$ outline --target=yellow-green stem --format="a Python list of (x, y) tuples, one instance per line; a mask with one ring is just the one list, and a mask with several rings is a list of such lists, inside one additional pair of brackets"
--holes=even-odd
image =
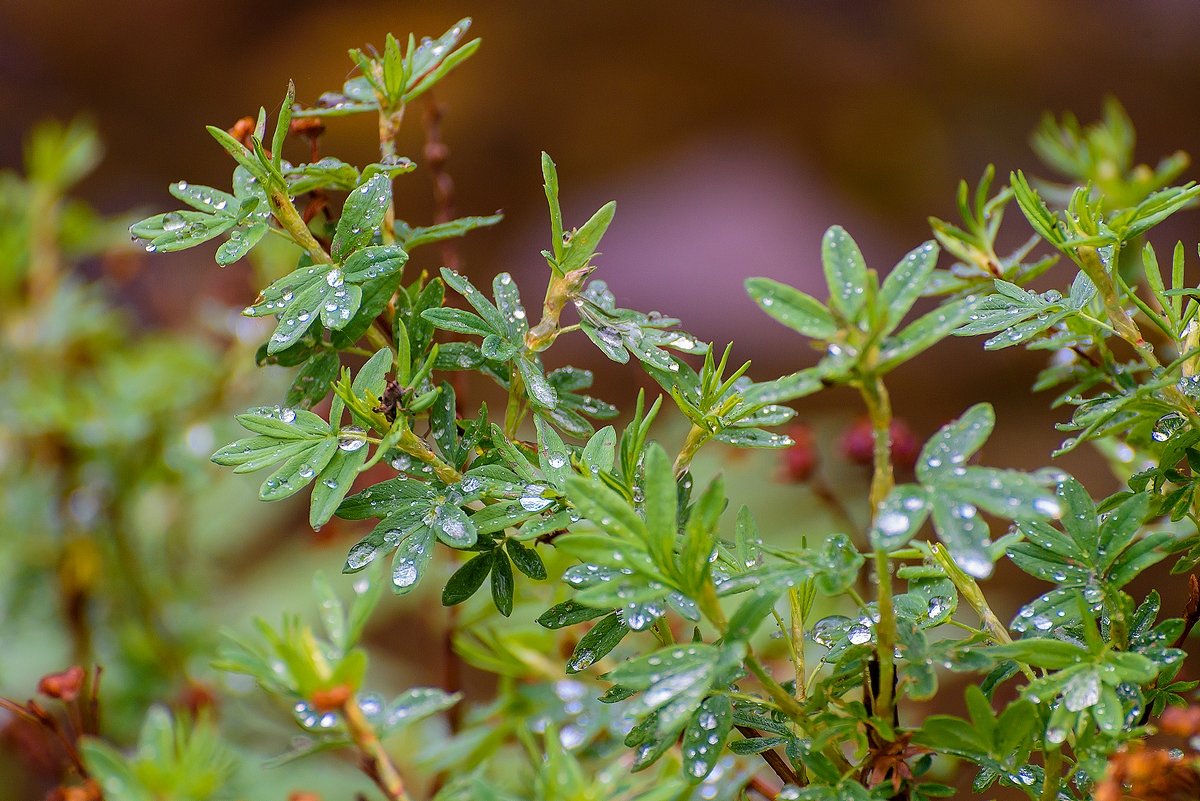
[(447, 484), (452, 484), (460, 480), (462, 476), (456, 469), (439, 458), (429, 447), (427, 443), (410, 430), (405, 430), (396, 446), (401, 451), (413, 457), (430, 466), (439, 480)]
[[(877, 657), (879, 668), (879, 686), (874, 705), (875, 714), (886, 720), (892, 720), (894, 706), (893, 687), (895, 676), (894, 653), (897, 636), (892, 590), (890, 561), (886, 550), (876, 549), (874, 554), (875, 568), (878, 585), (877, 599), (879, 619), (876, 625)], [(880, 377), (872, 374), (865, 377), (861, 386), (861, 393), (868, 410), (874, 437), (874, 464), (870, 493), (872, 519), (894, 485), (891, 457), (891, 439), (890, 432), (892, 417), (889, 395)]]
[[(405, 106), (400, 106), (397, 110), (384, 113), (382, 99), (380, 99), (381, 109), (379, 116), (379, 129), (381, 161), (385, 164), (396, 157), (396, 149), (395, 140), (404, 117)], [(382, 236), (384, 244), (392, 244), (395, 240), (395, 205), (393, 199), (389, 199), (382, 228)]]
[(513, 365), (510, 375), (510, 384), (505, 419), (505, 435), (510, 439), (515, 439), (520, 424), (525, 414), (525, 405), (523, 400), (525, 393), (525, 386), (519, 370)]
[(791, 614), (791, 644), (793, 660), (796, 667), (796, 698), (802, 702), (806, 699), (806, 690), (804, 681), (805, 669), (804, 642), (804, 614), (799, 589), (792, 587), (789, 591), (789, 598)]
[(798, 725), (801, 725), (806, 714), (795, 698), (784, 689), (766, 670), (754, 655), (748, 655), (746, 659), (746, 665), (780, 709)]
[(700, 448), (711, 437), (711, 433), (706, 428), (693, 424), (688, 433), (684, 443), (673, 465), (674, 475), (680, 476), (689, 469), (692, 460)]
[(1056, 801), (1058, 794), (1063, 765), (1062, 753), (1058, 746), (1048, 746), (1044, 753), (1044, 773), (1042, 793), (1040, 797), (1041, 801)]
[(360, 710), (356, 698), (352, 697), (341, 707), (351, 739), (371, 769), (375, 783), (390, 801), (409, 801), (402, 778), (397, 768), (383, 747), (373, 727)]
[(271, 190), (269, 196), (273, 214), (279, 223), (297, 245), (306, 251), (316, 264), (332, 264), (333, 260), (315, 238), (284, 190), (276, 188)]

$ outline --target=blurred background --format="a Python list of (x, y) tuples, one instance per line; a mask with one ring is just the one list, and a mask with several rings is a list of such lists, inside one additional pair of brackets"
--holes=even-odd
[[(540, 285), (547, 226), (537, 154), (547, 150), (559, 165), (565, 220), (577, 226), (606, 199), (618, 200), (617, 217), (604, 242), (600, 272), (624, 306), (681, 316), (685, 328), (706, 341), (735, 342), (734, 358), (753, 360), (751, 375), (762, 380), (815, 362), (816, 353), (757, 311), (740, 287), (747, 276), (768, 275), (822, 296), (818, 241), (828, 225), (841, 223), (859, 241), (870, 265), (882, 272), (929, 235), (928, 215), (952, 219), (957, 180), (975, 181), (987, 165), (1045, 173), (1027, 147), (1028, 135), (1044, 112), (1072, 110), (1085, 122), (1097, 118), (1105, 95), (1119, 97), (1138, 128), (1138, 159), (1151, 163), (1178, 149), (1200, 152), (1200, 5), (1182, 0), (1077, 3), (900, 1), (865, 4), (777, 0), (620, 2), (312, 2), (112, 0), (102, 10), (68, 2), (0, 0), (0, 167), (19, 167), (27, 131), (44, 118), (91, 117), (104, 144), (104, 159), (75, 192), (105, 215), (172, 208), (165, 186), (175, 179), (225, 187), (231, 162), (203, 130), (277, 105), (291, 77), (302, 103), (339, 88), (349, 73), (346, 48), (382, 42), (385, 32), (437, 34), (469, 14), (482, 51), (438, 89), (458, 215), (505, 211), (503, 224), (470, 234), (461, 247), (465, 271), (481, 278), (508, 269), (524, 287)], [(253, 500), (257, 481), (225, 475), (201, 479), (220, 508), (202, 516), (196, 536), (215, 573), (247, 577), (202, 607), (205, 621), (258, 614), (271, 618), (307, 598), (308, 577), (317, 566), (335, 574), (353, 531), (307, 532), (301, 502), (264, 509)], [(1014, 350), (984, 355), (975, 339), (938, 346), (890, 380), (895, 406), (920, 441), (973, 402), (988, 399), (997, 406), (998, 432), (984, 455), (990, 465), (1043, 466), (1060, 439), (1047, 398), (1027, 394), (1042, 358)], [(141, 337), (188, 332), (252, 300), (257, 283), (244, 263), (220, 270), (210, 260), (215, 244), (177, 254), (124, 253), (118, 260), (83, 259), (83, 274), (101, 280)], [(810, 489), (780, 480), (777, 456), (757, 453), (736, 463), (714, 448), (699, 470), (726, 469), (769, 527), (800, 531), (815, 510)], [(859, 413), (850, 394), (826, 393), (800, 403), (801, 419), (812, 424), (828, 479), (853, 498), (866, 476), (839, 454), (838, 442)], [(407, 648), (388, 657), (411, 673), (436, 675), (437, 666), (413, 657), (439, 636), (417, 603), (386, 603), (375, 635), (382, 645), (403, 630)], [(1, 694), (27, 695), (30, 678), (68, 664), (69, 641), (51, 641), (0, 657)], [(610, 364), (581, 338), (555, 356), (598, 371), (599, 396), (624, 406), (641, 383), (636, 371)], [(371, 160), (376, 147), (371, 119), (331, 119), (322, 152), (360, 163)], [(419, 170), (396, 185), (401, 217), (426, 222), (434, 211), (427, 173)], [(1117, 488), (1095, 452), (1083, 448), (1060, 462), (1099, 495)], [(285, 373), (270, 367), (272, 387), (236, 378), (227, 395), (242, 405), (278, 400)], [(202, 458), (234, 429), (219, 421), (190, 434), (196, 472), (213, 473)], [(1194, 216), (1182, 215), (1161, 233), (1165, 244), (1196, 241)], [(1042, 590), (1005, 583), (1001, 616)], [(399, 150), (421, 163), (421, 126), (410, 123)], [(1013, 209), (1007, 232), (1013, 247), (1027, 237), (1026, 226)], [(185, 398), (200, 389), (181, 374), (172, 386)], [(436, 268), (436, 253), (429, 251), (415, 267)], [(240, 363), (249, 371), (252, 351), (243, 346)]]

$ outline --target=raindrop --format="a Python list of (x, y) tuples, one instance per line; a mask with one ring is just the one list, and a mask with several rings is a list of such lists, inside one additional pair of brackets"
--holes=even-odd
[(365, 432), (360, 428), (353, 426), (348, 426), (341, 429), (338, 439), (338, 448), (344, 451), (351, 452), (361, 449), (367, 442), (361, 437)]

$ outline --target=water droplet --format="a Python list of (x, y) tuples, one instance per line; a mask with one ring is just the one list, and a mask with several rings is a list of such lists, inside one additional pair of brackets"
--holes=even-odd
[(344, 451), (351, 452), (361, 449), (367, 443), (362, 437), (365, 432), (361, 428), (354, 426), (348, 426), (341, 429), (338, 439), (338, 448)]
[(986, 578), (990, 576), (993, 570), (993, 563), (984, 555), (977, 552), (969, 552), (955, 555), (953, 560), (967, 573), (976, 578)]
[(865, 625), (859, 623), (851, 626), (847, 631), (847, 636), (850, 642), (855, 645), (861, 645), (870, 641), (872, 636), (869, 628)]
[(393, 582), (395, 586), (403, 588), (412, 586), (418, 580), (418, 571), (416, 566), (412, 561), (404, 560), (397, 564), (393, 572)]
[(1061, 505), (1056, 499), (1047, 496), (1035, 499), (1032, 505), (1034, 510), (1039, 513), (1055, 519), (1061, 518), (1062, 514), (1062, 509)]

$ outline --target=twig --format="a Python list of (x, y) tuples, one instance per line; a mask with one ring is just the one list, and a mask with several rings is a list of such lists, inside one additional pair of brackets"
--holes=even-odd
[[(424, 95), (424, 111), (422, 119), (425, 138), (423, 156), (430, 173), (435, 204), (433, 220), (437, 224), (449, 222), (455, 218), (455, 183), (446, 168), (450, 150), (441, 137), (441, 124), (444, 114), (443, 106), (437, 102), (432, 90)], [(442, 259), (445, 265), (452, 270), (461, 271), (461, 260), (456, 238), (451, 237), (440, 242)]]
[(374, 782), (390, 801), (409, 801), (402, 778), (397, 768), (383, 747), (373, 728), (359, 708), (357, 698), (351, 695), (341, 707), (351, 738), (361, 754), (363, 770)]
[[(759, 754), (781, 781), (787, 784), (802, 785), (801, 780), (782, 756), (772, 749), (766, 749)], [(749, 739), (764, 737), (763, 733), (751, 727), (738, 724), (736, 727), (743, 736)]]
[(1200, 620), (1200, 582), (1194, 573), (1188, 576), (1189, 595), (1184, 614), (1184, 627), (1172, 645), (1173, 648), (1181, 648), (1193, 629)]

